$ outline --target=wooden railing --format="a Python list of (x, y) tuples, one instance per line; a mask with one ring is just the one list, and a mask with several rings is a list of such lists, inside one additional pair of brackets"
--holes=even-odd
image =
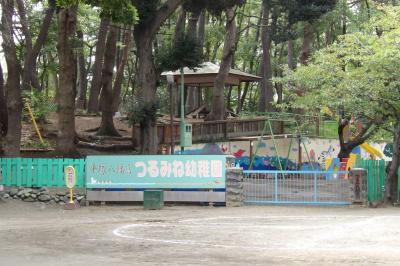
[[(224, 141), (242, 137), (260, 136), (267, 120), (268, 119), (261, 117), (263, 118), (243, 119), (237, 119), (210, 121), (192, 122), (192, 139), (193, 143)], [(310, 117), (309, 119), (299, 122), (303, 136), (314, 137), (320, 136), (320, 125), (321, 125), (320, 121)], [(271, 120), (274, 135), (283, 134), (294, 134), (297, 130), (295, 123), (285, 120)], [(171, 141), (171, 128), (170, 124), (158, 124), (157, 126), (158, 138), (159, 144), (169, 144)], [(179, 123), (174, 123), (174, 142), (179, 143)], [(139, 127), (135, 126), (134, 139), (139, 140), (140, 132)], [(265, 135), (270, 135), (269, 127), (268, 126)]]

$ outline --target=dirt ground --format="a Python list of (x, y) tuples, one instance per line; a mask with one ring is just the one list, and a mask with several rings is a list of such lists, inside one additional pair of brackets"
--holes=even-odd
[(166, 207), (158, 211), (144, 211), (141, 206), (116, 205), (83, 207), (73, 211), (64, 210), (60, 207), (34, 203), (27, 203), (12, 200), (0, 203), (0, 265), (400, 265), (400, 208), (384, 208), (372, 209), (357, 207), (317, 207), (249, 206), (238, 208), (187, 206)]

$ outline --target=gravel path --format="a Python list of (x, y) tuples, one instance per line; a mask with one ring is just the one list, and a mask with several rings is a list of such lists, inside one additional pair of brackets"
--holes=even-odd
[(57, 206), (51, 206), (39, 203), (27, 203), (11, 200), (0, 204), (0, 265), (400, 265), (400, 210), (396, 208), (386, 208), (374, 209), (360, 208), (256, 206), (237, 208), (186, 206), (167, 207), (159, 211), (145, 211), (139, 206), (91, 206), (72, 211), (66, 211)]

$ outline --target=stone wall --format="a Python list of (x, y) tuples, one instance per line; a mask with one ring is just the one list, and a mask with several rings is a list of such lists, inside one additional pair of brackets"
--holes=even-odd
[(226, 206), (229, 207), (239, 207), (243, 206), (244, 196), (243, 191), (243, 169), (241, 168), (227, 168), (226, 171)]
[[(0, 198), (7, 200), (20, 200), (26, 202), (42, 202), (50, 204), (54, 204), (65, 205), (65, 203), (69, 201), (69, 192), (65, 189), (53, 189), (45, 187), (36, 188), (18, 187), (8, 187), (1, 191), (0, 192)], [(86, 204), (86, 196), (84, 190), (78, 189), (74, 191), (73, 197), (74, 201), (78, 202), (82, 205)]]

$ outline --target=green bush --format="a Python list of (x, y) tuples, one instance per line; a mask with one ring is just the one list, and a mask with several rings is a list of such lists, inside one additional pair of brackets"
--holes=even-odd
[(53, 101), (52, 97), (43, 92), (38, 91), (36, 90), (32, 90), (34, 91), (24, 93), (24, 97), (25, 103), (29, 103), (30, 106), (32, 110), (34, 116), (37, 121), (39, 121), (43, 122), (46, 120), (46, 116), (51, 112), (55, 111), (56, 109), (56, 105)]

